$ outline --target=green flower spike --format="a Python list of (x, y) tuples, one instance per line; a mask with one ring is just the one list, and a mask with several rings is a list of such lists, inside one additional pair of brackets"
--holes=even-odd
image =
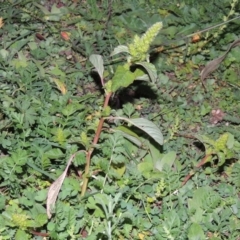
[(147, 53), (149, 49), (151, 44), (161, 29), (162, 27), (162, 22), (157, 22), (159, 23), (156, 23), (148, 29), (146, 33), (140, 38), (139, 36), (135, 35), (133, 42), (134, 43), (129, 44), (128, 46), (129, 52), (131, 56), (129, 59), (130, 62), (140, 62), (146, 60), (149, 62), (149, 57), (148, 53)]

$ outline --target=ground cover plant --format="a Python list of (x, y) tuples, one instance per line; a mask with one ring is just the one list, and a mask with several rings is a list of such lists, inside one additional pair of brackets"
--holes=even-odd
[(0, 239), (184, 239), (234, 239), (240, 239), (240, 128), (239, 35), (240, 8), (238, 0), (204, 1), (154, 1), (74, 0), (10, 1), (0, 1), (0, 132)]

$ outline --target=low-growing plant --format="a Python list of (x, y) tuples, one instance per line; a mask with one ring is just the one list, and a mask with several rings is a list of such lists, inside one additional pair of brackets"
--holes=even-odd
[(187, 0), (170, 3), (166, 1), (100, 1), (94, 0), (80, 1), (7, 1), (0, 2), (0, 35), (2, 46), (0, 50), (0, 214), (0, 239), (147, 239), (239, 239), (240, 202), (238, 197), (240, 185), (239, 175), (240, 121), (238, 70), (238, 37), (239, 1), (223, 0), (215, 3)]

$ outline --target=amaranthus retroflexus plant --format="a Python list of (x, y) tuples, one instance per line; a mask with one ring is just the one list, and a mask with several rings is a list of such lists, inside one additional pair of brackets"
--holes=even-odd
[[(133, 42), (126, 46), (119, 46), (115, 48), (111, 56), (123, 52), (127, 52), (129, 55), (126, 62), (117, 66), (117, 67), (112, 78), (106, 82), (104, 78), (104, 65), (102, 56), (94, 54), (89, 57), (89, 61), (93, 64), (99, 75), (102, 86), (105, 92), (105, 97), (101, 114), (95, 134), (91, 144), (89, 144), (86, 133), (82, 132), (81, 137), (82, 143), (86, 148), (85, 152), (86, 156), (85, 173), (84, 171), (81, 193), (82, 198), (85, 195), (88, 185), (92, 154), (93, 154), (94, 148), (97, 144), (103, 128), (104, 121), (109, 118), (113, 118), (115, 117), (110, 117), (111, 111), (109, 104), (110, 97), (119, 89), (128, 87), (135, 80), (144, 76), (144, 80), (150, 80), (151, 82), (155, 82), (157, 78), (157, 71), (154, 65), (149, 62), (149, 56), (148, 52), (151, 44), (162, 27), (162, 23), (159, 22), (150, 27), (142, 37), (135, 36)], [(159, 128), (152, 122), (143, 118), (137, 118), (131, 119), (123, 117), (116, 117), (119, 119), (127, 122), (142, 130), (155, 140), (158, 144), (163, 145), (163, 137)], [(65, 170), (62, 174), (51, 186), (48, 192), (47, 205), (47, 209), (48, 217), (51, 218), (51, 208), (55, 203), (58, 194), (69, 167), (76, 154), (73, 154), (69, 160)], [(136, 68), (132, 71), (131, 67), (132, 65), (136, 65)], [(145, 70), (145, 71), (138, 67), (140, 64)]]
[[(109, 102), (111, 95), (115, 93), (118, 89), (124, 87), (128, 87), (138, 77), (140, 77), (146, 73), (138, 68), (133, 72), (132, 72), (130, 67), (135, 64), (137, 65), (141, 65), (145, 68), (148, 73), (151, 72), (149, 75), (149, 79), (154, 82), (157, 77), (155, 66), (149, 63), (149, 56), (148, 52), (151, 44), (159, 32), (162, 27), (162, 23), (158, 22), (151, 26), (142, 37), (136, 35), (131, 43), (127, 46), (119, 46), (113, 50), (112, 56), (119, 53), (126, 52), (130, 55), (127, 58), (127, 63), (118, 66), (111, 80), (106, 83), (104, 83), (103, 75), (104, 69), (102, 57), (98, 55), (91, 55), (90, 60), (96, 69), (99, 75), (101, 80), (102, 86), (105, 90), (105, 98), (102, 115), (93, 141), (93, 145), (97, 144), (99, 138), (101, 133), (104, 120), (110, 114), (111, 110), (109, 106)], [(145, 119), (129, 119), (121, 118), (121, 120), (125, 120), (138, 127), (149, 134), (153, 138), (160, 144), (164, 143), (163, 142), (162, 135), (159, 129), (151, 122)], [(94, 149), (92, 148), (87, 151), (87, 155), (85, 171), (85, 176), (82, 187), (82, 196), (85, 194), (87, 187), (91, 156)], [(156, 131), (157, 135), (151, 133), (152, 128)]]

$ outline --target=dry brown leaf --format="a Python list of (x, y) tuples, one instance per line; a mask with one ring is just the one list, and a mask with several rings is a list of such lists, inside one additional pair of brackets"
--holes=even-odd
[(71, 156), (68, 161), (67, 165), (63, 173), (59, 176), (57, 180), (55, 180), (48, 190), (47, 201), (46, 208), (47, 206), (47, 214), (49, 219), (50, 219), (52, 215), (51, 214), (51, 208), (53, 208), (55, 204), (57, 198), (63, 182), (65, 178), (69, 167), (75, 157), (77, 153), (81, 152), (83, 151), (80, 151), (72, 155)]
[(4, 24), (3, 19), (4, 18), (0, 17), (0, 28), (2, 28)]
[(201, 72), (200, 77), (201, 75), (201, 80), (203, 81), (207, 76), (219, 67), (220, 63), (224, 60), (226, 56), (232, 48), (236, 47), (236, 46), (240, 45), (240, 39), (238, 39), (234, 41), (228, 48), (224, 55), (209, 62)]

